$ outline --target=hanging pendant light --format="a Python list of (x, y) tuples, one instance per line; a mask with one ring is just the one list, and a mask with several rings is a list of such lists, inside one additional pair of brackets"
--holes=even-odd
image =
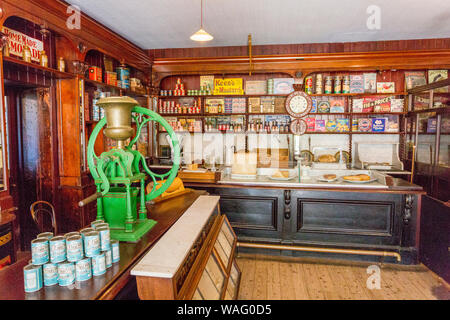
[(213, 39), (213, 36), (206, 32), (203, 28), (203, 0), (201, 0), (201, 28), (189, 38), (194, 41), (209, 41)]

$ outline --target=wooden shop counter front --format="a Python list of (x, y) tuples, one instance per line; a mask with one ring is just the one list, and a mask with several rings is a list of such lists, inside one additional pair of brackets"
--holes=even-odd
[[(179, 196), (166, 201), (148, 205), (151, 218), (158, 222), (138, 243), (120, 243), (120, 261), (108, 269), (104, 275), (95, 277), (83, 282), (77, 282), (69, 287), (62, 287), (58, 285), (43, 288), (37, 292), (25, 293), (24, 289), (23, 268), (32, 257), (29, 253), (18, 262), (0, 271), (0, 300), (46, 299), (53, 300), (69, 299), (74, 300), (105, 299), (114, 299), (129, 298), (125, 292), (135, 280), (130, 271), (139, 261), (184, 214), (194, 203), (202, 199), (206, 192), (193, 190), (193, 191)], [(213, 210), (208, 214), (212, 215), (212, 211), (218, 211), (218, 197), (206, 197), (214, 199)], [(165, 248), (169, 253), (172, 248)]]
[(410, 183), (402, 179), (394, 178), (391, 186), (384, 186), (376, 182), (366, 184), (336, 183), (308, 183), (272, 181), (268, 179), (248, 180), (236, 180), (225, 177), (216, 183), (189, 183), (185, 182), (185, 186), (207, 191), (210, 195), (219, 195), (221, 212), (226, 215), (238, 237), (238, 252), (264, 253), (274, 255), (286, 255), (369, 261), (381, 261), (404, 264), (418, 264), (421, 199), (424, 192), (421, 187)]

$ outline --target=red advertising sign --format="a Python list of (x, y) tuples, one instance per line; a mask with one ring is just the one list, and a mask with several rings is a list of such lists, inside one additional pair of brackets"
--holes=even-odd
[(1, 31), (8, 37), (9, 43), (9, 51), (11, 55), (22, 57), (22, 50), (25, 43), (29, 46), (31, 53), (31, 60), (34, 61), (39, 62), (40, 52), (44, 49), (43, 42), (39, 40), (30, 37), (22, 33), (8, 28), (3, 26)]

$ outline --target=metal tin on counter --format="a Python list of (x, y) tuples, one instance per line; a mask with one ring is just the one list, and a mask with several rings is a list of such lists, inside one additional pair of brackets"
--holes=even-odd
[(84, 242), (84, 235), (89, 232), (95, 231), (95, 229), (90, 227), (88, 227), (86, 228), (80, 230), (81, 237), (82, 236)]
[(112, 252), (111, 248), (109, 249), (104, 251), (105, 257), (105, 262), (106, 268), (110, 268), (112, 265)]
[(100, 247), (101, 251), (104, 251), (110, 249), (110, 231), (109, 227), (101, 226), (103, 227), (100, 227), (96, 230), (99, 232), (100, 238)]
[(66, 242), (64, 237), (62, 236), (57, 236), (55, 237), (54, 237), (49, 241), (50, 245), (50, 261), (53, 263), (58, 263), (66, 260)]
[(32, 263), (35, 265), (42, 265), (48, 262), (50, 258), (49, 249), (49, 241), (45, 238), (38, 238), (31, 241), (31, 243)]
[(46, 264), (42, 266), (43, 270), (43, 277), (44, 285), (47, 286), (51, 286), (57, 284), (58, 284), (58, 268), (57, 264), (49, 263)]
[(98, 276), (103, 275), (106, 271), (106, 263), (105, 256), (104, 252), (99, 254), (92, 257), (92, 272), (93, 276)]
[(334, 93), (338, 94), (341, 93), (341, 87), (342, 85), (341, 76), (337, 75), (336, 77), (335, 75), (334, 84)]
[(64, 237), (66, 240), (70, 237), (74, 236), (75, 235), (80, 235), (80, 233), (76, 231), (72, 232), (70, 232), (65, 234)]
[(85, 253), (86, 257), (92, 257), (99, 254), (100, 252), (100, 239), (99, 232), (95, 231), (91, 231), (84, 234), (84, 245)]
[(114, 263), (119, 262), (120, 258), (119, 243), (119, 241), (114, 239), (111, 239), (110, 241), (111, 249), (112, 263)]
[(58, 264), (58, 284), (61, 286), (67, 286), (74, 283), (75, 279), (75, 266), (73, 262), (63, 262)]
[(37, 238), (47, 238), (45, 239), (49, 240), (54, 236), (53, 232), (44, 232), (39, 234), (38, 233)]
[(95, 229), (96, 225), (103, 223), (104, 223), (104, 220), (99, 219), (97, 220), (96, 220), (92, 222), (91, 223), (91, 227)]
[(331, 76), (327, 76), (326, 78), (325, 76), (325, 86), (324, 86), (325, 88), (324, 93), (327, 94), (331, 94), (332, 92), (332, 85), (333, 83), (332, 78)]
[(33, 265), (29, 264), (29, 265), (25, 266), (23, 270), (24, 274), (24, 284), (25, 292), (33, 292), (37, 291), (41, 289), (43, 285), (42, 274), (42, 266)]
[(105, 222), (97, 224), (96, 224), (94, 228), (96, 230), (98, 230), (98, 228), (105, 227), (109, 228), (109, 224)]
[(66, 240), (67, 254), (67, 260), (72, 262), (77, 261), (83, 258), (83, 243), (82, 236), (78, 234), (67, 238)]
[(91, 258), (87, 257), (85, 258), (80, 260), (75, 263), (76, 282), (77, 281), (84, 281), (89, 280), (92, 276), (92, 271)]

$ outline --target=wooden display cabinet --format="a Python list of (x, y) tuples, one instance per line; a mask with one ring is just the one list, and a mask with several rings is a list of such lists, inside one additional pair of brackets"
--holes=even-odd
[[(131, 274), (136, 276), (139, 298), (147, 300), (211, 300), (236, 299), (238, 295), (241, 273), (235, 261), (237, 238), (228, 220), (225, 215), (221, 215), (218, 202), (219, 196), (201, 196), (199, 201), (204, 201), (202, 209), (206, 206), (210, 206), (211, 201), (215, 201), (213, 210), (207, 209), (211, 211), (210, 216), (194, 217), (203, 221), (194, 228), (186, 221), (199, 214), (187, 211), (185, 215), (185, 221), (177, 221), (173, 228), (183, 230), (191, 229), (189, 233), (200, 235), (193, 241), (180, 245), (178, 239), (166, 234), (158, 243), (162, 248), (152, 248), (136, 267), (132, 270)], [(174, 253), (169, 257), (163, 258), (162, 250), (187, 252), (187, 256), (175, 261)]]

